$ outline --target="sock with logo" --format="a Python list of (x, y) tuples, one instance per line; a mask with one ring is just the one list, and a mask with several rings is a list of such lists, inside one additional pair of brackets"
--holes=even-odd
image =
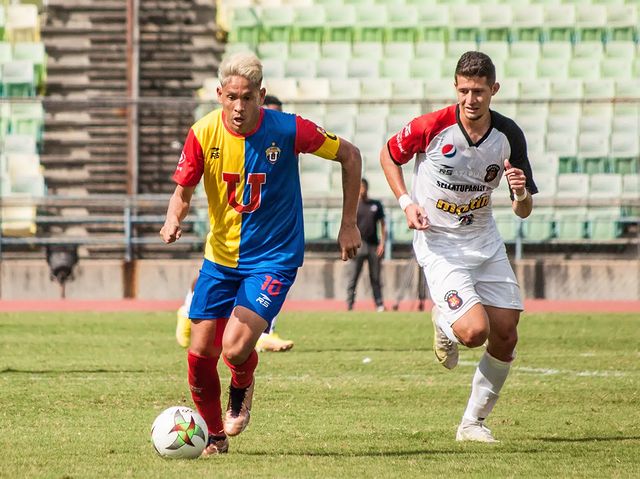
[(202, 356), (189, 351), (188, 354), (188, 381), (190, 386), (192, 399), (198, 411), (207, 424), (210, 435), (224, 435), (223, 429), (221, 405), (221, 387), (217, 367), (219, 356), (213, 357)]

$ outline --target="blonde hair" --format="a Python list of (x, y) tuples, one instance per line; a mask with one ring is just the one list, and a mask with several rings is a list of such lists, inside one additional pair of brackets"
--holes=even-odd
[(225, 58), (220, 65), (218, 73), (219, 82), (223, 88), (231, 76), (239, 76), (245, 78), (253, 85), (260, 89), (262, 82), (262, 64), (256, 55), (250, 52), (239, 52)]

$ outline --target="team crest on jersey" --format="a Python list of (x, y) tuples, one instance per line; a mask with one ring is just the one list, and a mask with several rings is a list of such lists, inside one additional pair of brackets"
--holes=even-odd
[(485, 183), (486, 182), (490, 182), (494, 180), (497, 176), (500, 169), (499, 165), (495, 164), (492, 164), (486, 168), (486, 174), (484, 178)]
[(270, 147), (266, 149), (266, 157), (269, 162), (269, 163), (274, 164), (277, 162), (279, 158), (281, 153), (281, 149), (277, 146), (275, 142), (272, 142), (272, 143)]
[(463, 301), (456, 290), (451, 290), (446, 293), (444, 298), (448, 305), (451, 310), (457, 310), (463, 305)]
[(443, 155), (447, 158), (452, 158), (456, 155), (457, 151), (455, 145), (451, 144), (447, 144), (443, 146), (441, 151)]
[(466, 215), (460, 216), (459, 220), (458, 220), (461, 225), (466, 226), (470, 225), (473, 223), (474, 219), (474, 215), (471, 213)]

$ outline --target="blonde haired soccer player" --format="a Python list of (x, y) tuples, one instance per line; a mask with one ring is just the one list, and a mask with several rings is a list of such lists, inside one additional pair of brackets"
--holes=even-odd
[[(208, 201), (210, 221), (203, 261), (190, 306), (191, 338), (188, 354), (188, 380), (193, 401), (209, 427), (210, 437), (203, 456), (228, 452), (228, 437), (241, 433), (249, 423), (258, 357), (255, 348), (258, 338), (278, 313), (303, 261), (304, 245), (302, 202), (298, 162), (298, 153), (309, 153), (341, 163), (343, 184), (342, 219), (338, 237), (341, 259), (345, 261), (355, 256), (360, 244), (360, 235), (356, 223), (356, 212), (361, 174), (361, 155), (353, 145), (296, 115), (263, 108), (262, 65), (254, 54), (240, 53), (226, 58), (220, 65), (217, 97), (222, 107), (207, 114), (190, 128), (173, 178), (177, 185), (169, 203), (165, 222), (160, 232), (163, 242), (172, 243), (182, 235), (181, 222), (187, 215), (194, 190), (202, 176)], [(221, 356), (232, 373), (227, 409), (223, 421), (221, 407), (221, 387), (216, 365)]]
[[(505, 247), (491, 213), (491, 194), (505, 175), (511, 190), (512, 208), (517, 217), (526, 218), (532, 211), (532, 194), (537, 192), (527, 155), (525, 137), (515, 122), (490, 109), (491, 99), (499, 90), (493, 63), (486, 54), (468, 51), (459, 58), (455, 72), (457, 104), (413, 119), (396, 135), (391, 138), (381, 152), (381, 164), (388, 182), (406, 216), (408, 227), (415, 230), (413, 244), (415, 255), (425, 274), (433, 300), (434, 348), (437, 360), (449, 370), (458, 364), (458, 343), (472, 348), (487, 345), (473, 378), (471, 394), (456, 436), (459, 441), (496, 442), (486, 425), (485, 420), (495, 405), (514, 358), (519, 317), (523, 307), (518, 284), (507, 257)], [(408, 195), (401, 166), (415, 157), (412, 194)]]

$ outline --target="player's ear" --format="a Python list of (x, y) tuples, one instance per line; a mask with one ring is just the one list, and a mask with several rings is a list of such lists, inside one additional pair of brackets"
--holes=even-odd
[(264, 103), (265, 98), (266, 94), (266, 90), (264, 87), (260, 89), (259, 94), (259, 104), (262, 106)]
[(492, 96), (496, 94), (499, 90), (500, 89), (500, 85), (499, 82), (495, 82), (492, 87)]

